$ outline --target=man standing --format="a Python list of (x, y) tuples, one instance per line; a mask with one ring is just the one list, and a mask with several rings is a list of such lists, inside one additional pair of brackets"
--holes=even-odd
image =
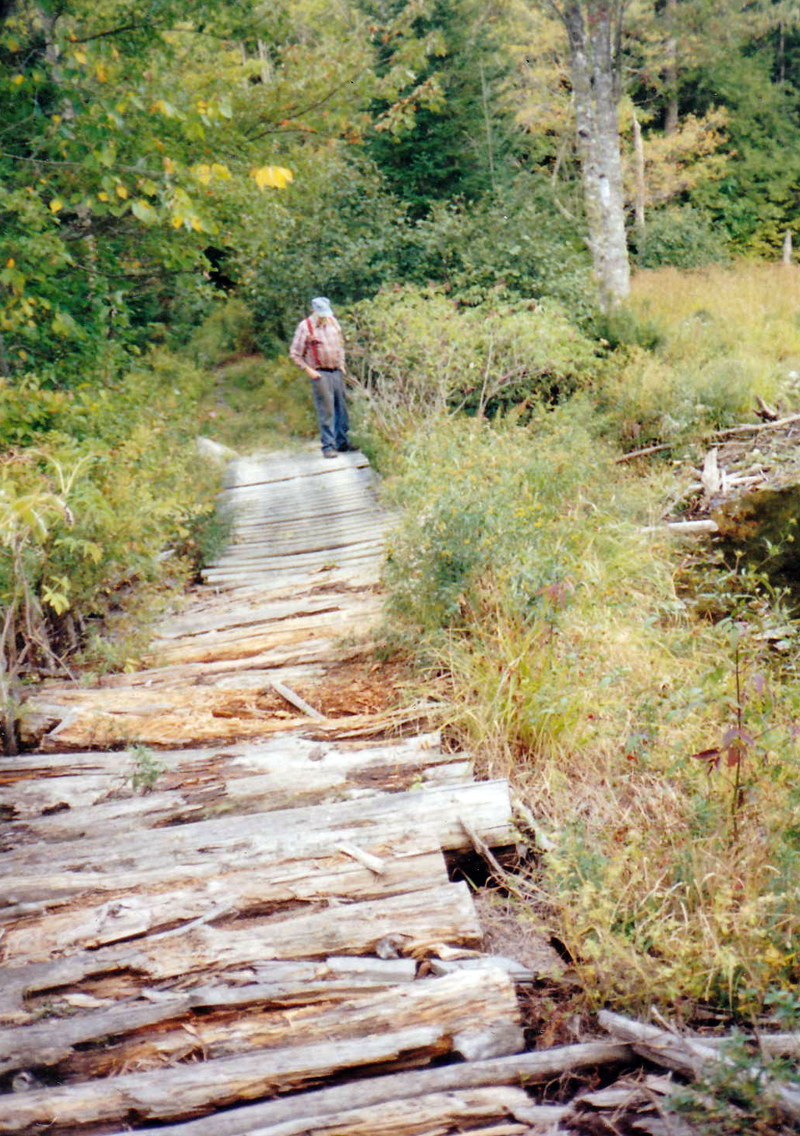
[(290, 349), (290, 358), (309, 375), (319, 423), (322, 451), (324, 458), (335, 458), (338, 452), (344, 452), (350, 449), (348, 441), (348, 416), (343, 378), (345, 367), (343, 342), (340, 327), (332, 312), (329, 299), (317, 296), (311, 303), (312, 313), (298, 324)]

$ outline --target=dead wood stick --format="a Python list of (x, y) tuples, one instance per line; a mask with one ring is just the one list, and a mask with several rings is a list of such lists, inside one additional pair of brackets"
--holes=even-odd
[(749, 433), (758, 431), (778, 428), (795, 422), (800, 421), (800, 413), (778, 419), (774, 421), (763, 422), (755, 424), (743, 424), (735, 427), (714, 431), (714, 437), (724, 437), (736, 435), (742, 433)]
[(353, 844), (347, 843), (341, 843), (336, 846), (337, 850), (350, 857), (374, 873), (380, 875), (384, 875), (386, 870), (384, 860), (377, 856), (371, 854)]
[(601, 1040), (504, 1058), (455, 1064), (433, 1069), (403, 1073), (362, 1080), (216, 1114), (187, 1123), (139, 1130), (137, 1136), (245, 1136), (257, 1129), (302, 1118), (307, 1120), (345, 1109), (354, 1109), (393, 1100), (409, 1099), (435, 1092), (471, 1087), (541, 1083), (575, 1069), (632, 1061), (632, 1049), (626, 1045)]
[[(771, 1057), (784, 1056), (800, 1057), (800, 1033), (795, 1032), (781, 1033), (760, 1033), (746, 1039), (757, 1045), (761, 1051)], [(724, 1037), (707, 1037), (702, 1039), (703, 1043), (715, 1049), (719, 1049), (729, 1039)]]
[(310, 717), (320, 721), (325, 721), (325, 715), (318, 711), (288, 686), (278, 680), (274, 679), (270, 681), (272, 688), (283, 698), (298, 710)]
[[(713, 1047), (695, 1039), (664, 1030), (606, 1011), (601, 1011), (598, 1016), (599, 1023), (617, 1038), (631, 1044), (636, 1052), (657, 1064), (675, 1069), (689, 1076), (696, 1077), (710, 1061), (730, 1065), (734, 1064)], [(763, 1096), (786, 1117), (794, 1121), (800, 1120), (800, 1091), (772, 1079), (764, 1078), (762, 1082)]]
[(672, 448), (677, 443), (673, 442), (668, 442), (649, 446), (644, 448), (629, 452), (615, 459), (615, 464), (620, 464), (642, 456)]

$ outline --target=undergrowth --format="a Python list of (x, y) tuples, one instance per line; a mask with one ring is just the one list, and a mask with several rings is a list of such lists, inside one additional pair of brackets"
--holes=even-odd
[[(386, 497), (402, 515), (390, 542), (386, 571), (391, 637), (415, 654), (428, 691), (440, 699), (443, 720), (488, 776), (509, 775), (537, 819), (549, 849), (538, 862), (539, 883), (548, 901), (530, 915), (565, 946), (590, 1007), (607, 1002), (636, 1011), (656, 1001), (686, 1016), (706, 1005), (741, 1019), (762, 1012), (800, 977), (798, 726), (800, 722), (800, 677), (792, 663), (797, 631), (764, 579), (742, 567), (708, 573), (702, 584), (704, 604), (695, 608), (687, 582), (687, 546), (657, 530), (668, 480), (657, 464), (650, 473), (615, 464), (612, 443), (663, 437), (665, 413), (685, 418), (677, 434), (688, 439), (751, 410), (751, 395), (791, 398), (789, 339), (778, 337), (771, 362), (777, 385), (762, 387), (769, 345), (756, 326), (770, 302), (761, 292), (749, 327), (698, 347), (692, 360), (676, 307), (692, 303), (667, 272), (660, 283), (662, 334), (651, 350), (625, 348), (622, 367), (556, 407), (534, 403), (489, 422), (440, 407), (440, 413), (403, 422), (382, 443), (394, 451)], [(756, 379), (720, 384), (718, 405), (707, 388), (708, 366), (724, 349), (730, 361), (738, 351)], [(722, 270), (704, 284), (723, 326), (723, 291), (736, 283)], [(781, 296), (770, 310), (792, 323)], [(760, 274), (747, 271), (741, 281), (746, 293)], [(638, 438), (624, 423), (641, 423)]]

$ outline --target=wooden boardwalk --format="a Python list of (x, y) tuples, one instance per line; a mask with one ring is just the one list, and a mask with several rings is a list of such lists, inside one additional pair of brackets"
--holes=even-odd
[[(89, 688), (53, 682), (31, 702), (25, 728), (38, 750), (1, 761), (2, 875), (0, 1006), (0, 1133), (114, 1133), (144, 1131), (173, 1136), (291, 1135), (430, 1136), (464, 1131), (489, 1136), (555, 1131), (567, 1108), (535, 1105), (522, 1086), (557, 1076), (564, 1065), (548, 1052), (525, 1054), (512, 961), (483, 957), (481, 929), (468, 886), (449, 879), (446, 859), (471, 848), (471, 833), (495, 848), (514, 841), (507, 783), (473, 781), (464, 757), (442, 752), (436, 733), (419, 731), (419, 711), (325, 711), (326, 685), (352, 659), (362, 657), (378, 612), (377, 586), (385, 524), (364, 458), (352, 453), (330, 461), (306, 453), (237, 460), (224, 495), (237, 517), (230, 546), (183, 609), (160, 626), (149, 669)], [(571, 1047), (578, 1066), (614, 1056), (611, 1042)]]

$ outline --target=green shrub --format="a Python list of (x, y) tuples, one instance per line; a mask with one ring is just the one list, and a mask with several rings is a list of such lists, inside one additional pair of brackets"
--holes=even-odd
[[(167, 580), (179, 582), (196, 570), (206, 541), (206, 529), (214, 526), (219, 472), (200, 463), (195, 446), (197, 405), (209, 379), (189, 365), (164, 352), (155, 354), (117, 383), (71, 391), (46, 404), (49, 416), (32, 447), (16, 449), (0, 467), (0, 604), (8, 614), (1, 645), (6, 675), (12, 677), (19, 667), (52, 669), (77, 652), (90, 623), (135, 600), (136, 586), (159, 586)], [(34, 409), (47, 397), (34, 389)]]
[(477, 416), (492, 415), (509, 406), (525, 403), (529, 407), (542, 400), (556, 403), (590, 382), (598, 363), (595, 347), (552, 302), (487, 300), (473, 307), (461, 307), (440, 288), (395, 287), (355, 306), (349, 312), (356, 343), (350, 355), (373, 413), (388, 435), (420, 417), (462, 408)]
[(197, 366), (213, 366), (234, 356), (255, 354), (258, 350), (255, 335), (253, 314), (245, 302), (238, 298), (233, 297), (219, 301), (194, 334), (189, 343), (189, 351)]
[(723, 231), (705, 214), (690, 206), (668, 208), (650, 217), (645, 236), (639, 252), (639, 262), (642, 268), (654, 268), (668, 266), (687, 269), (725, 262), (730, 258), (727, 232)]

